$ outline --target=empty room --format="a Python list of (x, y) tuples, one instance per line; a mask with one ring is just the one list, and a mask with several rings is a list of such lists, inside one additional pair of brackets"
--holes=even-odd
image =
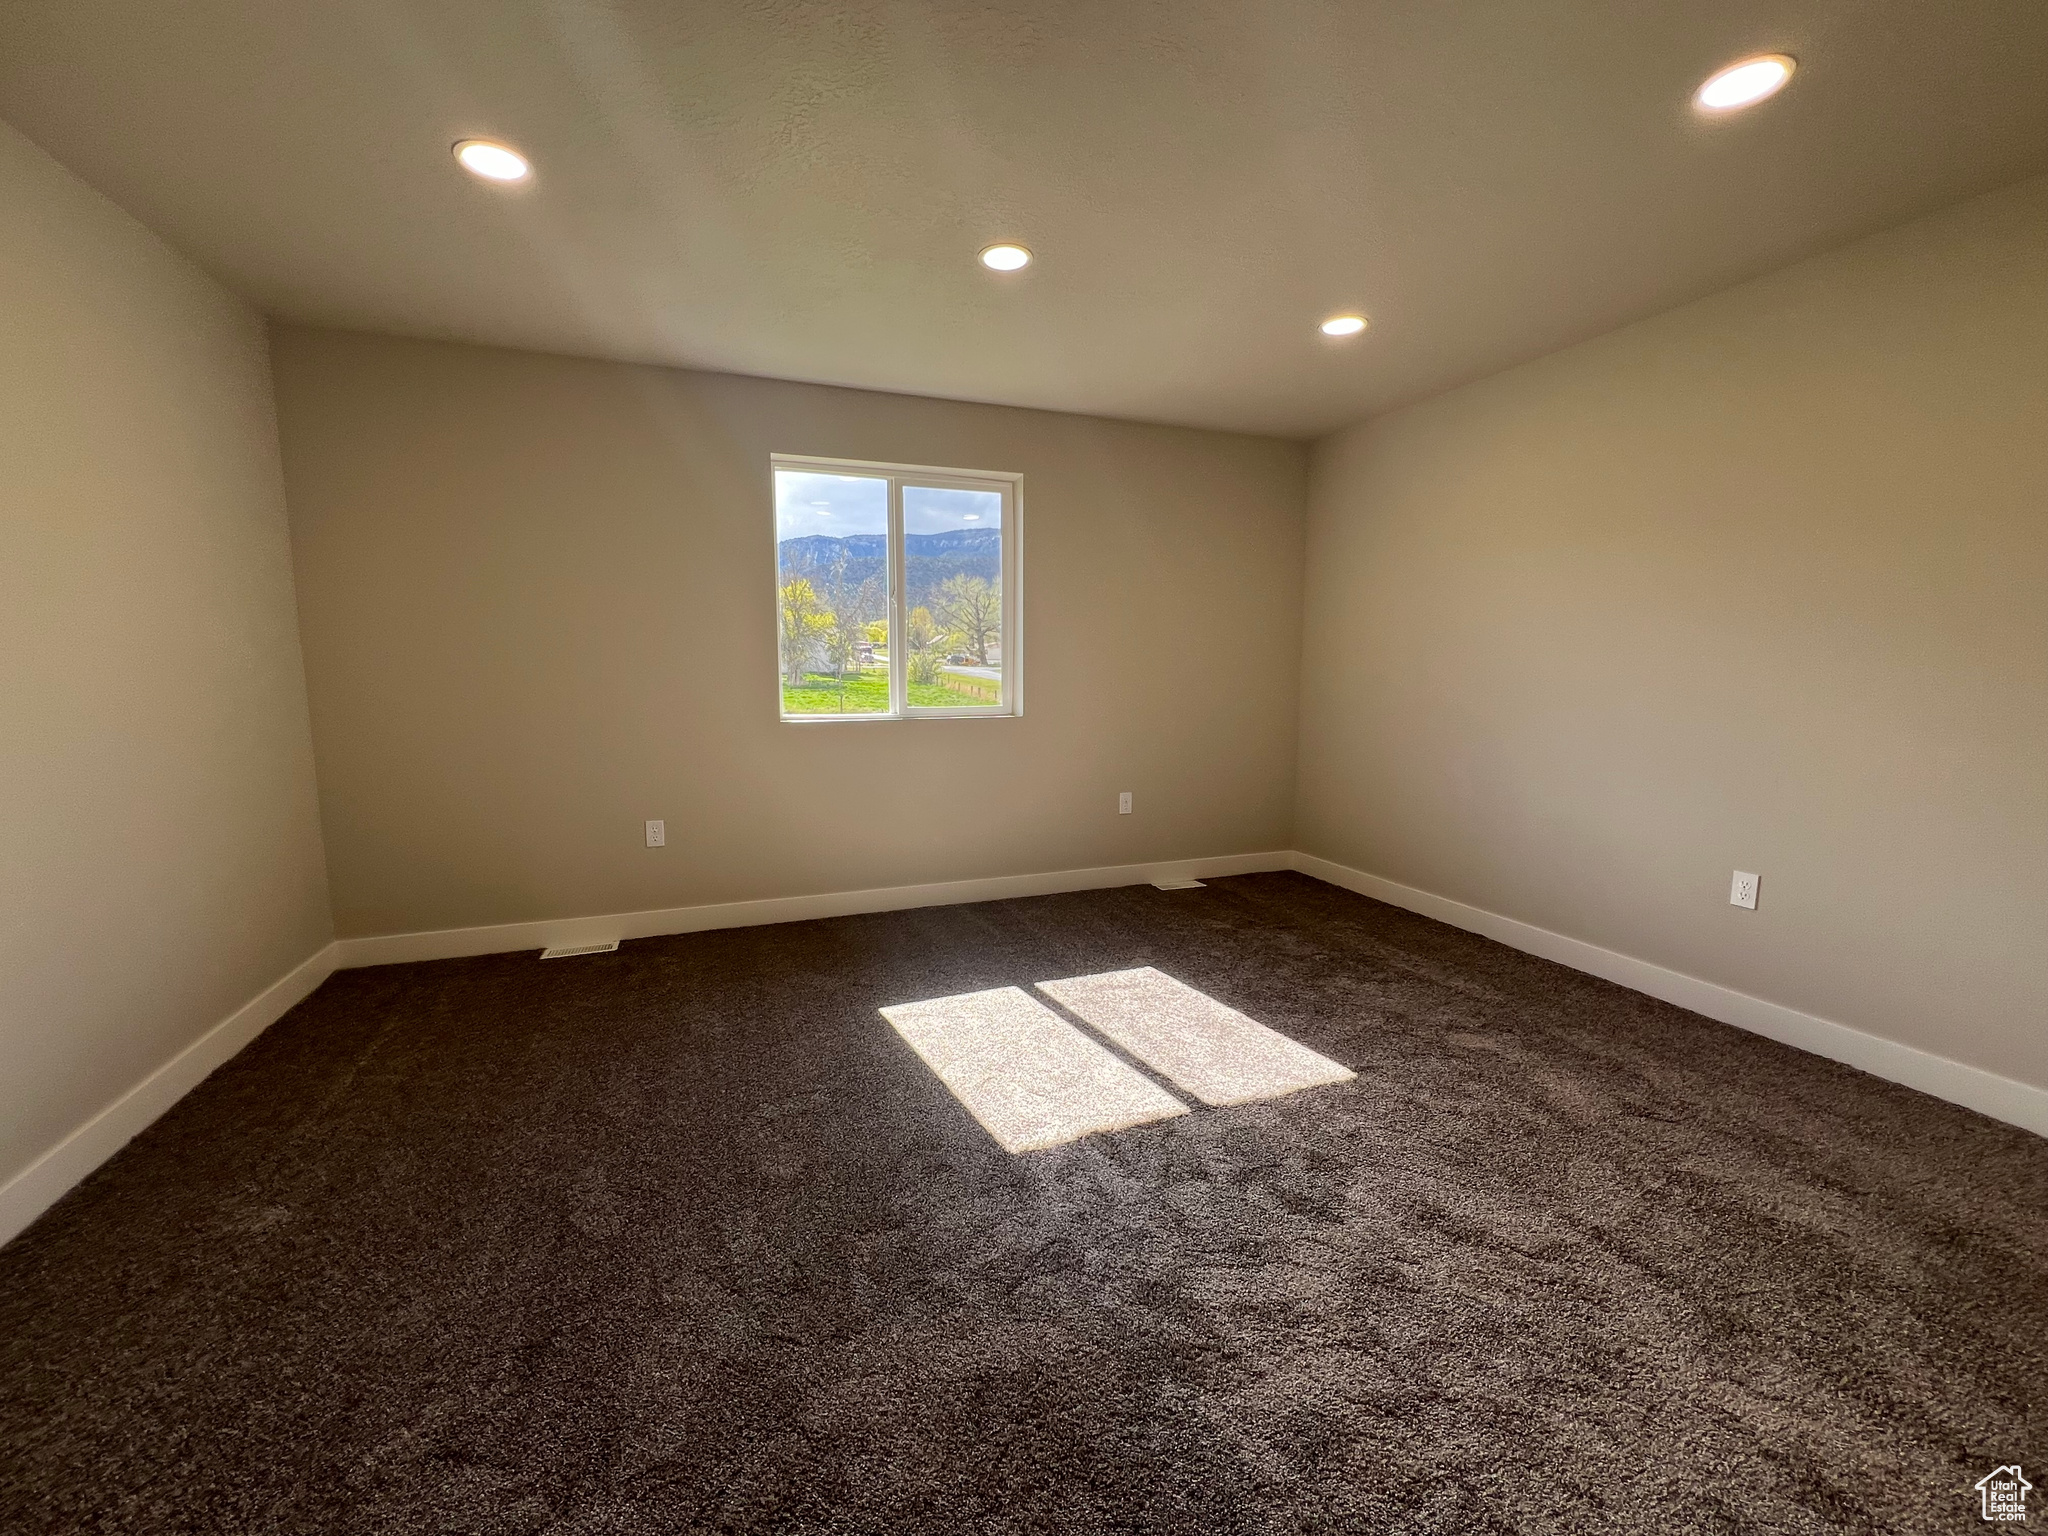
[(0, 10), (0, 1531), (664, 1536), (668, 1533), (1952, 1533), (2048, 1519), (2048, 1234), (2048, 7), (2038, 1), (754, 0), (24, 0)]

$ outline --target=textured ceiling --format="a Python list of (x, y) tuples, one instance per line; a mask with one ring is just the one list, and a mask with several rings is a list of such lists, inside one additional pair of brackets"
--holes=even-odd
[[(0, 9), (0, 115), (270, 312), (293, 319), (1077, 411), (1308, 436), (1513, 363), (1959, 197), (2048, 169), (2048, 5), (2041, 0), (1406, 0), (1134, 0), (889, 3), (885, 0), (433, 0), (19, 0)], [(1704, 124), (1688, 94), (1715, 66), (1762, 49), (1793, 52), (1804, 66), (1786, 94), (1746, 115)], [(505, 137), (536, 159), (536, 184), (510, 195), (461, 176), (447, 146), (467, 134)], [(1028, 242), (1040, 261), (1020, 277), (993, 278), (972, 257), (999, 237)], [(1326, 343), (1317, 321), (1356, 306), (1375, 322), (1356, 342)]]

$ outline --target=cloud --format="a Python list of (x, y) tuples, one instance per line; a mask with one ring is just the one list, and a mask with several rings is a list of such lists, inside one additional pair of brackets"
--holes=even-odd
[(778, 540), (818, 534), (839, 535), (887, 532), (887, 481), (875, 478), (778, 469), (775, 476)]

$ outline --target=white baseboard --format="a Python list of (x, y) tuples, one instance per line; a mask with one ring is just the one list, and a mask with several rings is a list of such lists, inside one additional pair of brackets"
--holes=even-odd
[(1504, 916), (1303, 853), (1273, 851), (1146, 864), (1124, 865), (585, 917), (336, 940), (304, 961), (0, 1186), (0, 1244), (12, 1238), (207, 1076), (310, 993), (335, 969), (489, 953), (1139, 884), (1157, 880), (1196, 879), (1291, 869), (1589, 973), (1718, 1020), (1846, 1064), (2048, 1137), (2048, 1091)]
[(1297, 871), (1639, 991), (1717, 1020), (1845, 1064), (2048, 1137), (2048, 1089), (2040, 1088), (1498, 914), (1310, 855), (1296, 852), (1292, 866)]
[(1296, 856), (1285, 850), (1163, 862), (1101, 867), (591, 916), (340, 939), (337, 969), (451, 958), (941, 905), (1015, 898), (1177, 879), (1195, 879), (1290, 869)]
[(10, 1240), (216, 1069), (320, 985), (336, 967), (336, 944), (330, 943), (209, 1030), (0, 1186), (0, 1244)]
[(0, 1244), (10, 1240), (212, 1072), (305, 997), (336, 969), (744, 926), (1183, 879), (1283, 870), (1292, 867), (1290, 852), (1272, 851), (1188, 860), (1071, 870), (826, 894), (333, 941), (214, 1027), (0, 1186)]

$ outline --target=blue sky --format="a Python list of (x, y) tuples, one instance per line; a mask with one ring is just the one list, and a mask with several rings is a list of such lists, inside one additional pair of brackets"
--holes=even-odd
[(887, 484), (884, 480), (789, 471), (776, 471), (776, 493), (779, 540), (818, 534), (834, 536), (887, 532)]
[[(886, 532), (886, 482), (879, 479), (784, 470), (776, 472), (776, 503), (779, 540), (819, 534), (836, 536)], [(904, 492), (905, 533), (918, 534), (1000, 524), (1001, 495), (997, 492), (961, 490), (906, 486)]]
[(969, 527), (1000, 527), (1001, 497), (999, 492), (961, 490), (905, 486), (903, 495), (905, 534), (934, 533)]

